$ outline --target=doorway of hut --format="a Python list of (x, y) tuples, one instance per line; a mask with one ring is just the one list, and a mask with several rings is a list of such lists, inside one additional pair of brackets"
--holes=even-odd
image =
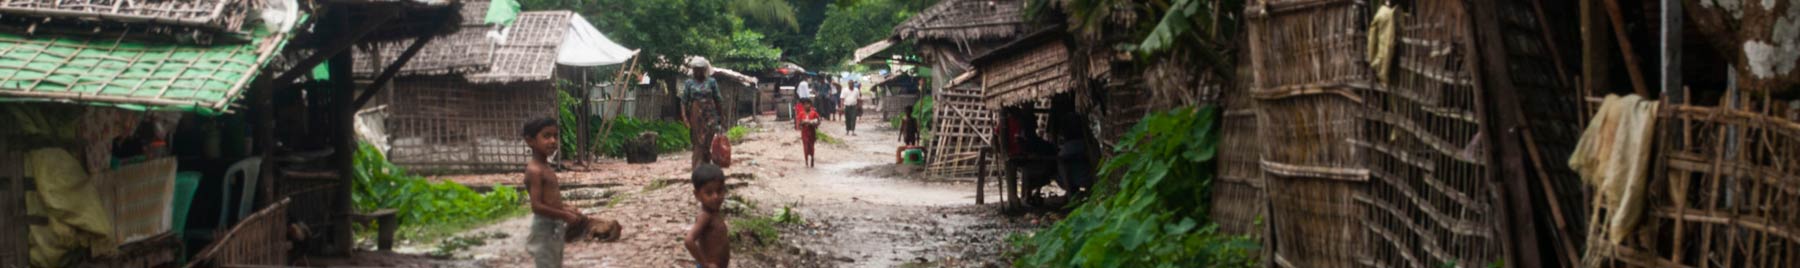
[(1003, 201), (1008, 209), (1015, 211), (1062, 208), (1085, 197), (1097, 180), (1095, 173), (1099, 158), (1097, 142), (1094, 138), (1092, 121), (1080, 112), (1087, 109), (1080, 109), (1075, 92), (1064, 92), (1045, 98), (1000, 107), (995, 134), (995, 157), (1002, 165), (1001, 173)]

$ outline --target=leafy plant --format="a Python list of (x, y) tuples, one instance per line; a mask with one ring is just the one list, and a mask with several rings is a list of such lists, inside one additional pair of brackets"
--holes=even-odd
[(742, 140), (753, 130), (749, 128), (744, 126), (735, 126), (728, 130), (726, 134), (728, 139), (733, 142), (738, 142)]
[(1100, 175), (1117, 175), (1118, 181), (1099, 185), (1117, 185), (1105, 190), (1098, 190), (1093, 199), (1080, 205), (1064, 220), (1028, 239), (1017, 240), (1016, 246), (1029, 253), (1015, 263), (1020, 267), (1256, 267), (1259, 244), (1247, 237), (1221, 234), (1206, 216), (1208, 198), (1218, 140), (1215, 121), (1217, 109), (1184, 107), (1148, 116), (1134, 126), (1122, 140), (1116, 156), (1105, 162)]
[(931, 126), (937, 124), (933, 120), (934, 104), (934, 100), (932, 96), (927, 94), (921, 94), (921, 96), (914, 106), (913, 112), (913, 116), (917, 121), (920, 133), (919, 136), (921, 144), (932, 139), (933, 135)]
[[(560, 147), (563, 156), (571, 156), (571, 153), (576, 151), (580, 145), (577, 138), (579, 130), (576, 126), (578, 117), (579, 99), (573, 97), (567, 91), (558, 89), (557, 94), (558, 119)], [(567, 83), (567, 81), (559, 80), (559, 84)]]
[(671, 121), (648, 121), (623, 116), (614, 118), (611, 131), (599, 139), (595, 145), (601, 154), (608, 156), (621, 157), (625, 156), (624, 146), (625, 142), (637, 140), (641, 132), (654, 132), (658, 134), (656, 144), (659, 153), (677, 152), (690, 149), (689, 130), (686, 126), (679, 122)]
[(381, 209), (395, 209), (402, 228), (414, 228), (444, 225), (459, 225), (498, 219), (523, 211), (523, 196), (515, 189), (505, 186), (495, 186), (492, 192), (478, 193), (459, 183), (447, 181), (433, 183), (423, 177), (407, 174), (405, 170), (388, 162), (382, 153), (371, 145), (363, 143), (356, 152), (354, 162), (355, 168), (352, 199), (357, 210), (370, 211)]

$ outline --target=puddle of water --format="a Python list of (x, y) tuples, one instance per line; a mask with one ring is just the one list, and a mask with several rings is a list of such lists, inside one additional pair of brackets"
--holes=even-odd
[(869, 162), (844, 162), (820, 165), (818, 173), (805, 182), (824, 189), (810, 193), (821, 193), (828, 192), (834, 195), (842, 195), (843, 199), (851, 199), (887, 205), (930, 206), (973, 204), (972, 186), (966, 187), (954, 184), (934, 183), (854, 175), (854, 170), (877, 165)]

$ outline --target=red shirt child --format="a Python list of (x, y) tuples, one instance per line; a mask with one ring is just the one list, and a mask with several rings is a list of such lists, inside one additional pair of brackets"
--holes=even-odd
[(797, 125), (797, 129), (801, 132), (801, 136), (805, 161), (809, 167), (813, 165), (814, 146), (816, 138), (819, 116), (818, 112), (809, 105), (799, 102), (796, 106), (795, 120)]

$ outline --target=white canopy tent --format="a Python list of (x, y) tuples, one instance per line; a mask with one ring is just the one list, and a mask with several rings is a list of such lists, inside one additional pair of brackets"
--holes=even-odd
[(611, 40), (593, 26), (584, 18), (579, 15), (575, 15), (569, 20), (570, 26), (558, 51), (557, 63), (562, 65), (587, 67), (620, 64), (626, 62), (637, 54), (639, 50), (629, 49)]

